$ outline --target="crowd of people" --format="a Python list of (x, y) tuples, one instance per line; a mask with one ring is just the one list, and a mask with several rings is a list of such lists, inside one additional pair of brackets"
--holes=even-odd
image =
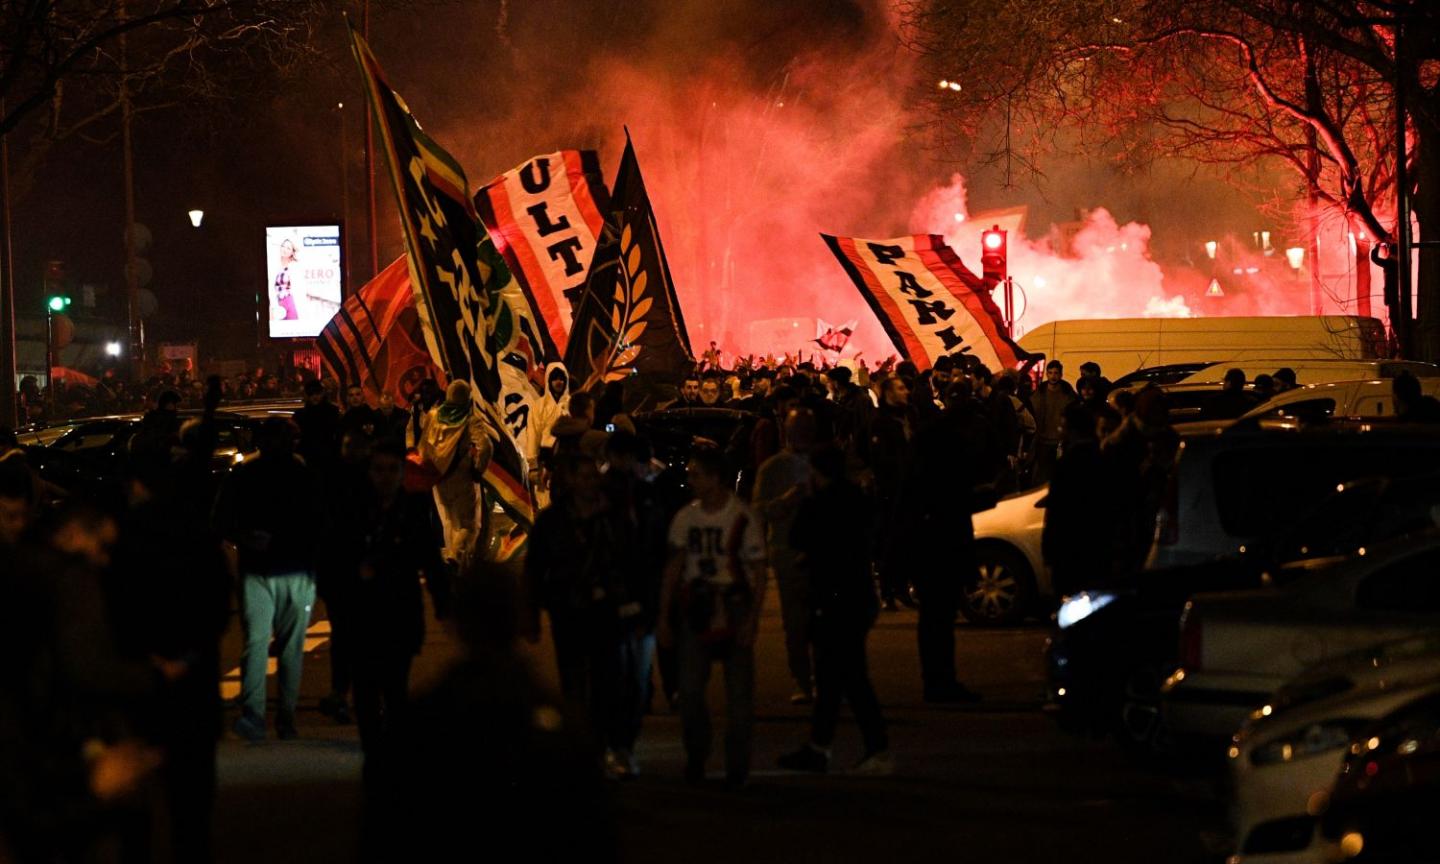
[[(107, 367), (96, 377), (55, 377), (52, 386), (42, 387), (38, 376), (26, 375), (21, 379), (18, 390), (18, 425), (39, 424), (81, 417), (142, 412), (153, 405), (162, 393), (174, 391), (181, 406), (197, 410), (203, 407), (206, 379), (195, 374), (189, 364), (163, 361), (141, 380), (130, 376), (114, 365)], [(252, 370), (220, 378), (222, 395), (227, 403), (300, 398), (307, 382), (318, 379), (309, 369), (297, 368), (284, 372), (267, 370), (261, 365)], [(333, 379), (325, 382), (335, 396)]]
[[(570, 393), (563, 370), (547, 373), (546, 411), (534, 437), (535, 485), (545, 495), (517, 577), (492, 561), (490, 507), (478, 482), (492, 447), (465, 382), (423, 384), (411, 411), (371, 404), (357, 387), (337, 406), (319, 381), (306, 382), (294, 419), (268, 418), (259, 430), (259, 455), (221, 476), (210, 470), (224, 383), (213, 377), (202, 389), (199, 415), (182, 418), (178, 390), (163, 394), (130, 443), (123, 483), (112, 495), (42, 509), (42, 483), (11, 434), (0, 440), (0, 630), (8, 662), (0, 678), (0, 845), (18, 860), (207, 860), (219, 718), (220, 641), (238, 608), (244, 640), (235, 734), (253, 743), (296, 737), (305, 632), (319, 598), (331, 625), (330, 686), (319, 709), (336, 723), (358, 723), (372, 827), (452, 820), (422, 839), (438, 848), (476, 796), (558, 848), (576, 836), (544, 830), (545, 815), (566, 807), (591, 826), (588, 840), (607, 835), (602, 778), (636, 777), (645, 715), (669, 705), (681, 714), (687, 781), (705, 782), (714, 738), (706, 690), (717, 665), (725, 681), (723, 780), (740, 790), (751, 776), (757, 642), (767, 593), (778, 594), (792, 703), (812, 706), (808, 735), (779, 760), (787, 770), (828, 772), (842, 704), (851, 706), (864, 746), (857, 773), (893, 771), (885, 714), (869, 678), (866, 637), (882, 611), (918, 606), (917, 655), (924, 700), (940, 704), (978, 701), (956, 670), (954, 635), (964, 575), (975, 571), (972, 515), (1006, 493), (1049, 483), (1044, 552), (1059, 592), (1135, 566), (1148, 546), (1177, 442), (1162, 389), (1115, 390), (1091, 362), (1071, 385), (1060, 362), (1048, 363), (1039, 382), (956, 355), (921, 371), (912, 364), (704, 366), (685, 379), (671, 408), (730, 408), (736, 422), (728, 440), (691, 442), (680, 488), (669, 484), (644, 425), (623, 414), (617, 393)], [(425, 594), (436, 614), (459, 637), (464, 653), (435, 691), (412, 698), (409, 671), (425, 640)], [(519, 658), (517, 639), (541, 640), (547, 619), (561, 691), (552, 698)], [(1235, 369), (1216, 413), (1237, 417), (1259, 399)], [(1403, 376), (1394, 386), (1403, 414), (1423, 420), (1438, 407)], [(266, 672), (273, 641), (279, 698), (267, 707)], [(1295, 386), (1282, 369), (1265, 387)]]

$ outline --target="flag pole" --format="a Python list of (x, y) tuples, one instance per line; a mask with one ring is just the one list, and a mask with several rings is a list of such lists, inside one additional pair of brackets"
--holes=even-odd
[[(365, 148), (365, 167), (368, 202), (368, 234), (370, 258), (370, 280), (380, 273), (377, 226), (377, 204), (375, 174), (374, 143), (374, 127), (375, 123), (374, 110), (368, 97), (365, 101), (366, 107)], [(362, 29), (364, 37), (368, 45), (371, 37), (370, 26), (370, 0), (364, 0), (362, 16)]]

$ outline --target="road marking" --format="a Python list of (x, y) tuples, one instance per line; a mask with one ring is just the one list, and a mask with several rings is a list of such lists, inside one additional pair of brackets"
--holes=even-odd
[[(331, 626), (328, 620), (319, 620), (307, 628), (303, 649), (306, 654), (312, 653), (330, 640)], [(220, 687), (221, 699), (227, 702), (238, 699), (242, 688), (242, 672), (240, 666), (236, 666), (222, 677)], [(278, 663), (276, 657), (267, 657), (267, 678), (276, 675), (278, 671)]]

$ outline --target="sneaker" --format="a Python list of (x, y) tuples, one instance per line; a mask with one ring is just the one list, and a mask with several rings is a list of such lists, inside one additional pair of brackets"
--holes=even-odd
[(319, 700), (318, 708), (321, 714), (332, 718), (337, 724), (346, 725), (353, 723), (353, 718), (347, 700), (343, 695), (331, 694)]
[(808, 705), (814, 702), (814, 695), (812, 690), (805, 688), (797, 688), (788, 699), (792, 705)]
[(232, 728), (236, 734), (253, 744), (264, 743), (266, 736), (266, 731), (263, 723), (248, 715), (243, 714), (235, 722)]
[(603, 761), (603, 772), (607, 780), (619, 780), (623, 779), (625, 771), (619, 758), (615, 752), (607, 749), (604, 754)]
[(635, 779), (640, 773), (638, 760), (632, 751), (620, 750), (615, 752), (614, 756), (618, 766), (620, 779), (625, 780)]
[(895, 764), (893, 756), (887, 749), (867, 755), (848, 772), (853, 775), (874, 776), (891, 776), (895, 771)]
[(808, 743), (797, 750), (780, 756), (777, 760), (777, 766), (785, 770), (814, 773), (824, 773), (828, 770), (829, 754), (813, 745)]
[(925, 688), (924, 695), (924, 700), (929, 703), (948, 704), (975, 703), (981, 701), (981, 696), (957, 682), (950, 686), (930, 687)]

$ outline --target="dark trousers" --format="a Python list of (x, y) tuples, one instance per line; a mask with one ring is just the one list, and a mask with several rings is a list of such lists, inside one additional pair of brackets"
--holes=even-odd
[(1050, 441), (1036, 440), (1035, 445), (1035, 456), (1032, 476), (1029, 485), (1030, 489), (1049, 482), (1058, 460), (1059, 441)]
[(379, 780), (387, 767), (385, 763), (391, 743), (391, 735), (400, 722), (408, 702), (409, 674), (413, 656), (407, 652), (396, 651), (383, 653), (364, 653), (353, 657), (353, 683), (356, 718), (365, 759), (364, 773), (367, 781)]
[(622, 636), (618, 622), (605, 615), (577, 615), (558, 618), (552, 616), (552, 631), (562, 694), (566, 701), (585, 713), (596, 751), (602, 753), (607, 748), (623, 748), (628, 737), (619, 731), (627, 725), (619, 718), (628, 717), (626, 695), (630, 688), (627, 681), (627, 642)]
[(322, 582), (319, 593), (326, 606), (326, 618), (330, 625), (330, 652), (331, 682), (330, 695), (344, 697), (349, 695), (352, 685), (352, 637), (350, 632), (351, 624), (351, 599), (343, 592)]
[[(951, 560), (944, 563), (930, 562), (923, 568), (924, 572), (916, 585), (919, 604), (917, 638), (923, 683), (927, 690), (948, 688), (956, 684), (955, 647), (954, 630), (960, 603), (960, 564)], [(966, 553), (961, 560), (973, 560), (973, 554)]]
[(652, 662), (655, 646), (655, 636), (647, 632), (636, 633), (631, 632), (621, 639), (617, 656), (619, 670), (619, 691), (607, 744), (616, 751), (632, 752), (639, 737), (648, 701)]
[(842, 700), (849, 703), (861, 733), (867, 755), (888, 749), (888, 735), (880, 705), (868, 673), (866, 642), (870, 625), (868, 621), (848, 623), (827, 622), (822, 618), (815, 620), (813, 630), (817, 693), (812, 720), (812, 740), (817, 746), (828, 747), (834, 740)]

